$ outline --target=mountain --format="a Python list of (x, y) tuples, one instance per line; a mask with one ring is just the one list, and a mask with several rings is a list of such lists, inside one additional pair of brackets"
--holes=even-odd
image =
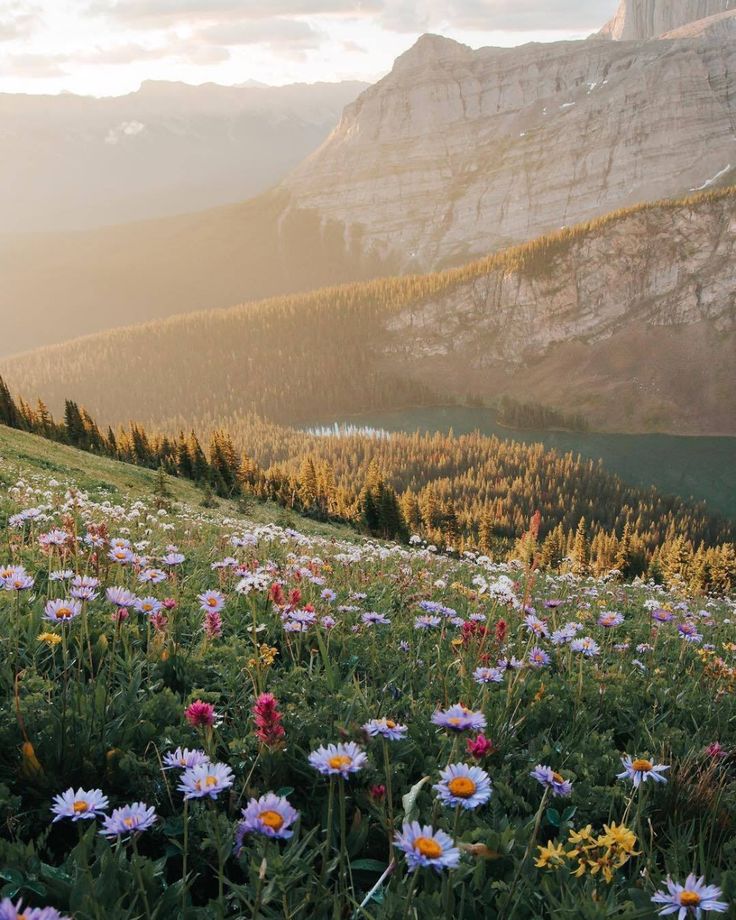
[[(1, 355), (120, 325), (373, 276), (442, 269), (635, 203), (730, 184), (736, 175), (736, 18), (729, 19), (678, 37), (638, 42), (582, 41), (474, 50), (448, 39), (427, 35), (397, 61), (391, 73), (348, 105), (334, 133), (274, 190), (245, 203), (166, 219), (126, 224), (85, 233), (0, 235)], [(164, 84), (143, 89), (143, 97), (168, 97), (175, 92)], [(123, 143), (143, 141), (145, 131)], [(219, 96), (222, 88), (197, 90)]]
[(601, 30), (599, 37), (612, 39), (618, 41), (640, 41), (657, 37), (688, 24), (728, 11), (736, 10), (736, 0), (622, 0), (615, 15)]
[(56, 96), (0, 95), (0, 227), (0, 232), (73, 230), (192, 211), (253, 197), (274, 184), (321, 143), (338, 122), (342, 110), (366, 85), (354, 82), (272, 87), (257, 84), (235, 87), (207, 84), (196, 86), (180, 83), (144, 82), (139, 91), (121, 97), (95, 98), (63, 94)]
[(736, 17), (726, 22), (727, 36), (707, 30), (693, 37), (637, 42), (568, 42), (476, 50), (437, 36), (424, 36), (415, 47), (398, 59), (392, 72), (348, 107), (338, 127), (320, 149), (286, 178), (284, 185), (298, 203), (351, 228), (359, 226), (366, 244), (385, 257), (400, 255), (402, 268), (427, 270), (458, 262), (637, 202), (682, 195), (736, 169)]
[(251, 410), (281, 423), (302, 424), (369, 410), (453, 401), (492, 402), (504, 395), (583, 415), (599, 430), (660, 431), (695, 434), (736, 434), (736, 396), (731, 375), (736, 353), (736, 189), (702, 193), (682, 201), (637, 206), (439, 274), (399, 277), (183, 316), (97, 335), (0, 361), (0, 371), (12, 388), (31, 401), (40, 395), (58, 413), (66, 397), (79, 401), (105, 423), (124, 423), (132, 416), (174, 433), (193, 424), (205, 431), (224, 424), (237, 435), (241, 418)]

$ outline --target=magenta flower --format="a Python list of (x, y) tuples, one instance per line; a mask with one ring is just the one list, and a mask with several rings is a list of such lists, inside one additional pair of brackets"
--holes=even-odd
[(200, 700), (196, 700), (187, 707), (184, 714), (187, 721), (194, 727), (212, 727), (217, 719), (213, 705)]

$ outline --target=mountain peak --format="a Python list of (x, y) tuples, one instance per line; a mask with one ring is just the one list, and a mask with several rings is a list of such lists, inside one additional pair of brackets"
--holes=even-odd
[(424, 33), (406, 52), (396, 59), (393, 70), (411, 67), (419, 67), (439, 61), (462, 60), (472, 56), (473, 52), (469, 46), (443, 36), (431, 33)]
[(652, 39), (697, 21), (728, 11), (736, 9), (736, 0), (620, 0), (619, 8), (614, 16), (601, 30), (599, 37), (620, 41), (638, 41)]

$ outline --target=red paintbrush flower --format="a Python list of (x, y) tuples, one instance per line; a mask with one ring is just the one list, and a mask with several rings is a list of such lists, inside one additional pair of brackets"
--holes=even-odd
[(285, 731), (282, 725), (282, 716), (278, 709), (278, 700), (271, 693), (263, 693), (257, 699), (252, 709), (256, 730), (255, 734), (259, 741), (270, 749), (274, 749), (282, 745), (285, 735)]

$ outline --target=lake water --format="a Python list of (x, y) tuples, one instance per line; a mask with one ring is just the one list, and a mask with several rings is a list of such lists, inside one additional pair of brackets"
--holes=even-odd
[(667, 435), (642, 435), (558, 432), (511, 429), (498, 425), (494, 410), (477, 408), (450, 407), (446, 408), (418, 408), (396, 411), (371, 413), (338, 420), (338, 424), (365, 426), (392, 431), (448, 431), (452, 428), (456, 435), (476, 431), (505, 440), (514, 440), (530, 443), (540, 442), (563, 453), (572, 451), (586, 458), (601, 459), (607, 469), (631, 484), (657, 487), (660, 491), (706, 502), (710, 510), (736, 519), (736, 437), (683, 437)]

